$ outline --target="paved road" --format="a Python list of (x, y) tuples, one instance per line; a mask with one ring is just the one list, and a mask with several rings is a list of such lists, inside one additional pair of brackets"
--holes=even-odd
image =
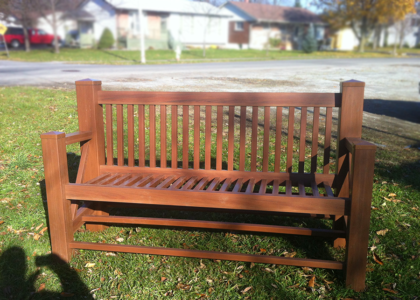
[(0, 86), (23, 85), (31, 85), (47, 87), (62, 87), (73, 88), (75, 80), (86, 78), (93, 78), (102, 80), (104, 89), (176, 90), (193, 91), (259, 91), (276, 92), (291, 91), (338, 92), (339, 81), (351, 79), (361, 80), (367, 82), (366, 98), (419, 101), (418, 84), (420, 77), (420, 58), (399, 58), (387, 59), (333, 59), (241, 62), (189, 64), (151, 65), (101, 65), (71, 64), (59, 62), (40, 63), (5, 61), (0, 60)]

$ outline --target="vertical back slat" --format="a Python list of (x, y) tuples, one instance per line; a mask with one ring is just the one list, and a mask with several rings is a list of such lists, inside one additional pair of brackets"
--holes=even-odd
[(145, 109), (144, 105), (139, 105), (138, 108), (138, 118), (139, 122), (138, 126), (139, 130), (138, 136), (139, 142), (139, 167), (144, 167), (145, 165)]
[(200, 167), (200, 106), (195, 104), (194, 109), (194, 169), (199, 169)]
[(268, 171), (269, 151), (269, 144), (270, 124), (270, 107), (265, 107), (264, 110), (264, 130), (263, 149), (263, 164), (262, 169), (263, 173)]
[(160, 156), (161, 164), (161, 168), (166, 168), (167, 166), (167, 112), (166, 105), (161, 105), (160, 108), (160, 132), (161, 152)]
[(106, 131), (107, 151), (107, 165), (113, 165), (113, 122), (112, 109), (112, 105), (106, 105)]
[(276, 131), (275, 150), (275, 164), (274, 171), (276, 172), (280, 172), (280, 168), (281, 150), (281, 146), (282, 126), (282, 107), (277, 107), (276, 110)]
[(246, 106), (241, 106), (240, 121), (240, 150), (239, 165), (239, 169), (240, 171), (244, 171), (245, 165), (245, 147), (246, 127)]
[(216, 170), (222, 170), (222, 144), (223, 124), (223, 106), (217, 106), (217, 127), (216, 152)]
[(172, 132), (171, 131), (172, 155), (171, 164), (172, 168), (177, 168), (178, 158), (178, 110), (178, 106), (176, 105), (172, 105), (171, 108), (171, 116), (172, 122), (171, 126)]
[(256, 171), (257, 148), (257, 140), (258, 120), (258, 106), (253, 106), (252, 113), (252, 126), (251, 145), (251, 171)]
[(183, 169), (188, 169), (188, 164), (189, 156), (188, 158), (189, 152), (189, 106), (187, 105), (183, 105)]
[(286, 172), (292, 173), (293, 151), (294, 131), (294, 116), (295, 108), (293, 107), (289, 107), (289, 112), (288, 129), (288, 133), (287, 152), (287, 157)]
[(234, 106), (229, 106), (229, 111), (228, 130), (228, 170), (231, 171), (233, 170), (233, 166), (234, 148)]
[(123, 114), (123, 106), (121, 105), (117, 105), (117, 148), (118, 166), (123, 166), (124, 164), (124, 143)]
[(326, 121), (325, 130), (324, 151), (324, 162), (323, 173), (325, 174), (329, 174), (330, 164), (331, 141), (331, 137), (332, 117), (332, 108), (327, 106), (326, 111)]
[(208, 105), (206, 106), (205, 125), (205, 169), (208, 170), (211, 168), (211, 118), (212, 106)]
[(311, 162), (311, 173), (316, 173), (317, 169), (317, 162), (318, 144), (319, 124), (320, 107), (316, 107), (314, 108), (313, 121), (312, 141)]
[(128, 166), (133, 168), (134, 164), (134, 105), (127, 105), (127, 121), (128, 141)]
[(150, 143), (149, 147), (150, 151), (150, 167), (154, 168), (155, 166), (156, 168), (156, 106), (154, 105), (149, 105), (149, 125)]
[(305, 152), (306, 142), (306, 135), (307, 115), (307, 107), (302, 107), (301, 110), (301, 117), (300, 132), (299, 153), (299, 159), (298, 172), (300, 173), (304, 173)]

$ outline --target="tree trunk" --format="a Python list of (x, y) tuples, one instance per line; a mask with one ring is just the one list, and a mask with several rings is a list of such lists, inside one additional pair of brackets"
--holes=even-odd
[(24, 25), (23, 28), (24, 36), (25, 50), (26, 52), (30, 52), (31, 51), (30, 42), (29, 38), (28, 31), (25, 25), (26, 25), (26, 22), (22, 24)]
[(51, 1), (52, 17), (52, 23), (54, 38), (54, 53), (58, 54), (60, 52), (59, 48), (59, 44), (57, 34), (57, 26), (56, 13), (55, 4), (55, 0), (49, 0)]

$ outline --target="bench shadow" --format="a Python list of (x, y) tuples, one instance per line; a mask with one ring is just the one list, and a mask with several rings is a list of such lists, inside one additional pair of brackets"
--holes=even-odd
[(367, 112), (379, 115), (383, 115), (396, 118), (407, 121), (420, 124), (420, 102), (410, 101), (384, 100), (380, 99), (365, 99), (364, 104), (364, 111)]
[[(28, 267), (25, 251), (20, 247), (15, 246), (8, 249), (3, 252), (0, 257), (0, 293), (1, 299), (45, 299), (60, 298), (64, 296), (76, 298), (90, 299), (94, 299), (90, 293), (88, 288), (83, 282), (76, 271), (58, 257), (52, 254), (35, 257), (35, 263), (38, 268), (34, 273), (27, 275)], [(38, 291), (35, 287), (35, 283), (39, 278), (41, 274), (41, 268), (48, 268), (58, 277), (64, 292), (58, 292), (48, 291), (48, 286)]]

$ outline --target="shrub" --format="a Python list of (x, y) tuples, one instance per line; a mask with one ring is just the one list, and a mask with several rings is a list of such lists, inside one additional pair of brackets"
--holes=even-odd
[(269, 41), (270, 46), (274, 48), (278, 48), (280, 46), (281, 40), (280, 38), (270, 38)]
[(108, 49), (113, 47), (115, 41), (112, 33), (109, 28), (105, 28), (101, 36), (98, 44), (98, 48), (101, 49)]
[(302, 50), (306, 53), (311, 53), (317, 50), (317, 42), (315, 38), (313, 23), (312, 25), (311, 23), (302, 41)]

